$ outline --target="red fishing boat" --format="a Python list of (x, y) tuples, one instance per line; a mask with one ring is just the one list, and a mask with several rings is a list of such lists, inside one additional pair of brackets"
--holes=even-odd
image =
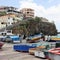
[(3, 42), (0, 42), (0, 50), (4, 44)]

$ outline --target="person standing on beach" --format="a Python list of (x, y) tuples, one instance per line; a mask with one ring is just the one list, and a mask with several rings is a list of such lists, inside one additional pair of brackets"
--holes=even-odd
[(45, 37), (46, 36), (42, 35), (40, 40), (45, 41)]
[(25, 35), (21, 35), (20, 38), (20, 42), (21, 44), (24, 36)]
[(48, 39), (48, 35), (45, 35), (45, 41), (49, 40)]
[(52, 40), (51, 39), (51, 36), (49, 34), (48, 36), (48, 41)]

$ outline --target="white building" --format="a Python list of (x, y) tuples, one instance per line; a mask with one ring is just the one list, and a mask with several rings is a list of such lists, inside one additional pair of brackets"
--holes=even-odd
[(8, 26), (9, 26), (17, 22), (18, 21), (22, 20), (22, 17), (18, 15), (14, 14), (7, 14), (3, 16), (0, 16), (0, 29), (5, 27)]

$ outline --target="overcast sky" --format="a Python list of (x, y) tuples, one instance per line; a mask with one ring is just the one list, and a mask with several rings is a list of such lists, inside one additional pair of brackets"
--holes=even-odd
[(44, 17), (48, 19), (50, 20), (48, 21), (54, 21), (59, 32), (60, 30), (60, 0), (0, 0), (0, 6), (12, 6), (16, 7), (20, 9), (23, 8), (31, 8), (35, 10), (35, 15), (37, 16)]

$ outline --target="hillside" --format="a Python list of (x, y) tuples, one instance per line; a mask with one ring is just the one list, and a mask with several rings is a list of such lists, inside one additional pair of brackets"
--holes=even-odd
[[(33, 35), (38, 33), (42, 33), (41, 32), (46, 35), (46, 34), (49, 35), (56, 35), (57, 34), (57, 30), (55, 24), (48, 21), (46, 21), (46, 22), (42, 20), (45, 18), (42, 17), (43, 18), (39, 17), (35, 17), (34, 19), (32, 18), (26, 20), (22, 20), (20, 24), (18, 24), (19, 22), (17, 24), (19, 25), (12, 28), (14, 34), (25, 34), (26, 36)], [(47, 19), (45, 19), (45, 20), (46, 20)]]

